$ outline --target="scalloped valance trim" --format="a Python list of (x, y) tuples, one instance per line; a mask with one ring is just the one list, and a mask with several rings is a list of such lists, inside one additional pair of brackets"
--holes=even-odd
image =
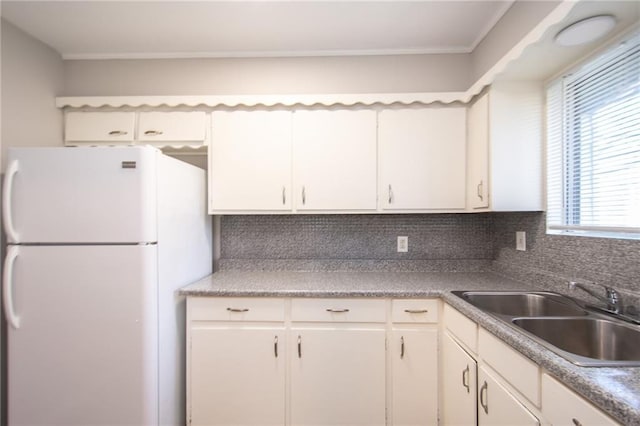
[(228, 96), (106, 96), (84, 97), (56, 97), (56, 105), (61, 108), (68, 107), (76, 108), (89, 107), (95, 108), (104, 107), (181, 107), (230, 107), (274, 107), (281, 106), (286, 107), (303, 106), (307, 107), (320, 106), (328, 107), (339, 106), (351, 107), (356, 106), (391, 105), (398, 104), (402, 105), (442, 103), (447, 104), (460, 101), (464, 98), (465, 92), (446, 92), (442, 93), (412, 93), (350, 94), (302, 95), (250, 95)]

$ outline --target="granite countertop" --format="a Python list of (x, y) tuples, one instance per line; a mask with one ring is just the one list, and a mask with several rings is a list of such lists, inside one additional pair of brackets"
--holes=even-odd
[(398, 298), (421, 297), (439, 297), (489, 331), (538, 364), (552, 375), (623, 424), (628, 425), (640, 425), (640, 367), (628, 368), (579, 367), (569, 362), (500, 321), (452, 294), (451, 290), (542, 290), (531, 285), (509, 279), (493, 273), (369, 272), (223, 271), (215, 273), (181, 289), (180, 294), (186, 296), (239, 297), (393, 297)]

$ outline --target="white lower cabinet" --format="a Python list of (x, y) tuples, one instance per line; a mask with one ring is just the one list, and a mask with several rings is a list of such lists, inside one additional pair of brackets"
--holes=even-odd
[(441, 416), (442, 424), (447, 425), (475, 425), (477, 420), (476, 416), (477, 410), (477, 364), (475, 359), (470, 355), (447, 333), (443, 333), (441, 354), (443, 360), (442, 381), (442, 399), (443, 399)]
[(188, 297), (187, 304), (187, 425), (263, 426), (280, 425), (303, 426), (423, 426), (438, 425), (517, 426), (550, 425), (563, 426), (616, 425), (616, 422), (542, 370), (536, 364), (448, 305), (444, 308), (443, 332), (439, 347), (440, 302), (433, 299), (256, 298)]
[(438, 329), (399, 329), (393, 328), (389, 342), (388, 354), (391, 358), (392, 372), (392, 419), (389, 424), (396, 426), (436, 425), (438, 420), (438, 350)]
[(190, 330), (190, 413), (189, 424), (196, 425), (283, 425), (285, 421), (285, 327), (272, 328), (236, 326), (218, 328), (200, 327)]
[(488, 369), (481, 365), (478, 369), (478, 426), (498, 425), (511, 426), (535, 426), (540, 425), (539, 420), (504, 386), (494, 377), (494, 373), (490, 373)]
[(293, 328), (290, 354), (293, 356), (291, 364), (291, 425), (301, 426), (324, 425), (385, 425), (385, 332), (383, 323), (381, 328), (373, 329), (352, 327), (346, 328), (335, 327), (319, 328)]
[[(527, 396), (530, 389), (529, 381), (533, 381), (537, 387), (539, 372), (536, 366), (528, 366), (530, 362), (521, 355), (448, 305), (444, 309), (444, 331), (442, 342), (442, 385), (443, 401), (441, 405), (442, 415), (442, 424), (455, 426), (468, 425), (490, 426), (495, 425), (513, 426), (540, 425), (540, 421), (527, 407), (535, 407), (538, 391), (532, 392), (534, 397)], [(515, 370), (521, 368), (522, 378)]]
[(545, 418), (554, 426), (610, 426), (619, 425), (615, 421), (603, 413), (581, 397), (547, 374), (543, 374), (542, 379), (542, 411)]

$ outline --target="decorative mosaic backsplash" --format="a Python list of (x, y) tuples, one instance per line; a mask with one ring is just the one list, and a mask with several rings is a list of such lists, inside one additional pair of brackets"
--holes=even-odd
[[(491, 243), (492, 233), (492, 220), (489, 214), (457, 214), (411, 215), (288, 215), (222, 216), (221, 221), (221, 269), (240, 269), (353, 270), (458, 271), (489, 270), (493, 254)], [(409, 252), (397, 253), (397, 236), (408, 236)]]
[[(536, 283), (544, 287), (557, 289), (557, 285), (566, 285), (567, 280), (585, 281), (598, 283), (620, 289), (625, 289), (640, 293), (640, 240), (624, 240), (608, 238), (572, 237), (546, 234), (545, 215), (541, 213), (493, 213), (494, 244), (493, 270), (511, 277)], [(515, 231), (527, 231), (527, 252), (515, 251)]]
[[(640, 241), (546, 235), (544, 213), (530, 213), (363, 215), (269, 215), (221, 216), (221, 242), (220, 269), (287, 270), (311, 270), (434, 271), (494, 271), (518, 280), (531, 282), (550, 289), (557, 289), (571, 279), (596, 282), (640, 293)], [(527, 252), (515, 251), (515, 231), (527, 231)], [(409, 236), (409, 253), (397, 253), (397, 236)]]

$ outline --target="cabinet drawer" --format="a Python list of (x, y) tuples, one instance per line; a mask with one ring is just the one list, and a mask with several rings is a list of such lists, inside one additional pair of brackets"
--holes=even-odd
[(438, 300), (432, 299), (396, 299), (392, 301), (392, 322), (397, 323), (436, 323), (438, 320)]
[(68, 112), (65, 116), (65, 142), (132, 142), (134, 138), (135, 112)]
[(469, 349), (474, 353), (478, 352), (477, 324), (450, 306), (445, 303), (443, 316), (445, 327)]
[(377, 323), (386, 321), (386, 300), (373, 300), (353, 299), (333, 298), (331, 299), (293, 299), (291, 313), (293, 321), (308, 322), (375, 322)]
[(196, 111), (192, 112), (143, 112), (139, 114), (138, 140), (147, 142), (180, 141), (188, 142), (197, 141), (204, 141), (206, 132), (206, 114), (202, 111)]
[(478, 334), (478, 341), (479, 353), (482, 359), (486, 362), (505, 379), (509, 382), (528, 399), (537, 406), (540, 406), (540, 373), (539, 368), (536, 364), (513, 349), (496, 337), (481, 327)]
[(283, 322), (285, 318), (285, 308), (284, 299), (272, 298), (222, 298), (200, 297), (188, 297), (187, 302), (191, 320), (228, 321), (272, 321)]
[(542, 412), (544, 416), (551, 424), (559, 426), (572, 426), (578, 424), (585, 426), (602, 426), (617, 425), (617, 423), (581, 397), (548, 375), (543, 373), (542, 380)]

